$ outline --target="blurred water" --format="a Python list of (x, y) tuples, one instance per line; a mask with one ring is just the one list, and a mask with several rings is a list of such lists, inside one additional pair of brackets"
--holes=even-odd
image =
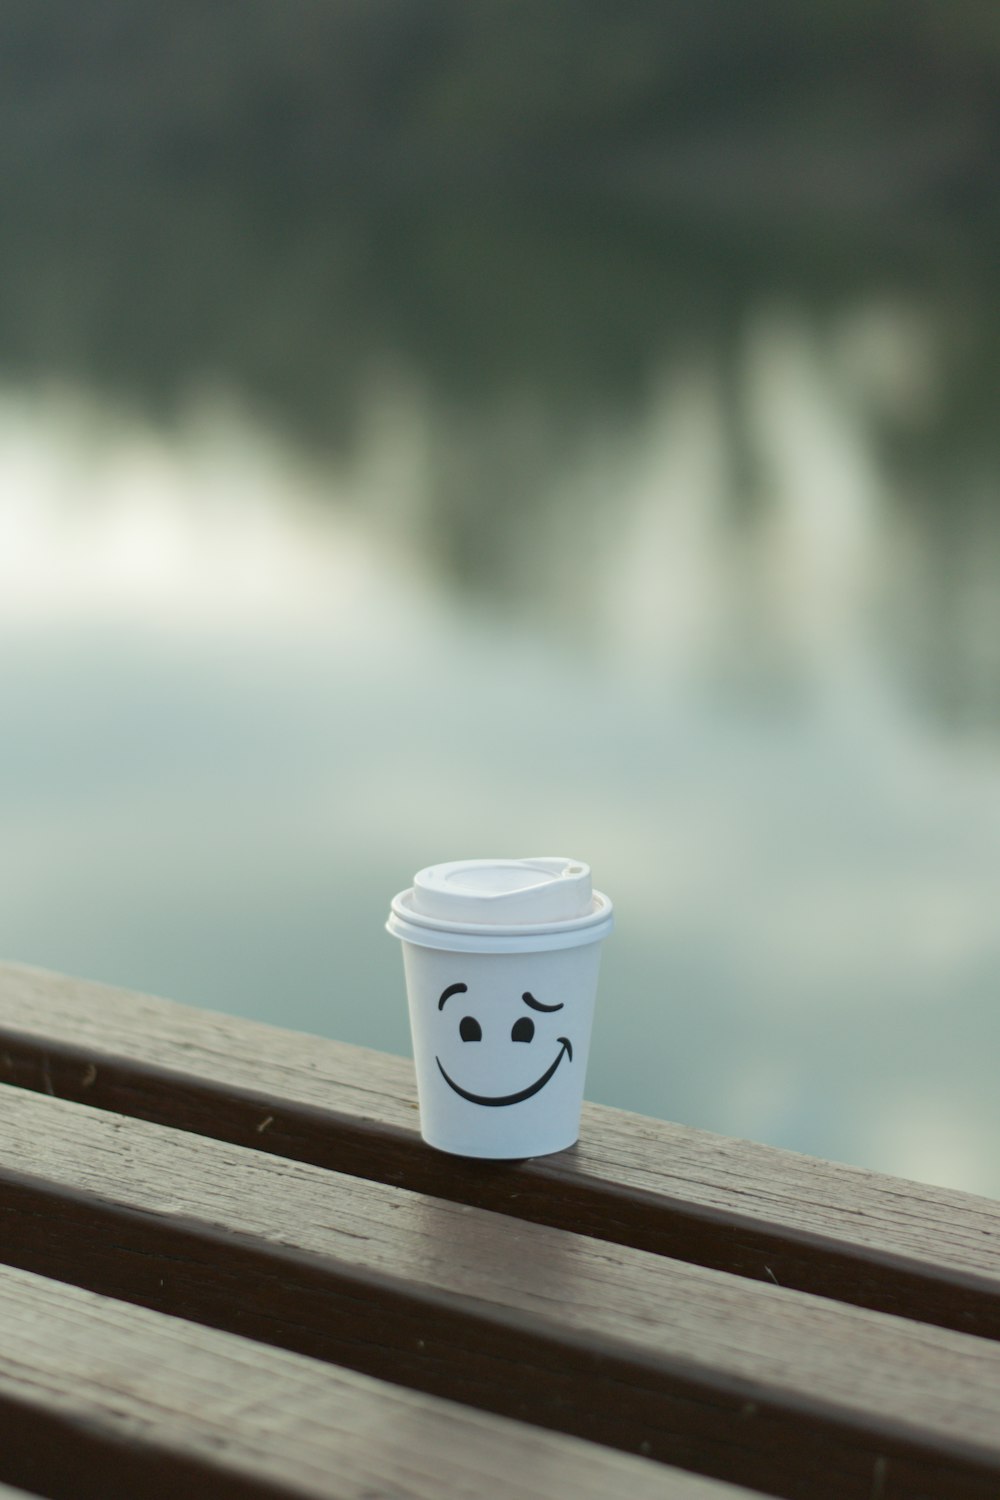
[(618, 929), (607, 949), (588, 1094), (628, 1108), (988, 1193), (1000, 1193), (1000, 1095), (997, 1091), (1000, 861), (1000, 556), (994, 470), (967, 436), (918, 466), (885, 437), (923, 429), (940, 406), (947, 348), (932, 306), (869, 292), (821, 319), (796, 299), (760, 299), (724, 358), (712, 338), (681, 340), (626, 402), (594, 391), (568, 415), (554, 395), (517, 382), (468, 404), (405, 360), (378, 362), (363, 385), (353, 443), (337, 456), (315, 448), (219, 380), (194, 388), (168, 421), (78, 380), (10, 381), (0, 395), (0, 801), (0, 949), (7, 955), (381, 1048), (408, 1051), (399, 951), (381, 928), (389, 898), (421, 864), (465, 855), (563, 853), (585, 858), (618, 908)]
[(0, 9), (0, 953), (402, 1053), (408, 1049), (400, 955), (381, 927), (389, 899), (423, 863), (469, 855), (568, 854), (588, 860), (619, 914), (606, 957), (589, 1092), (597, 1100), (907, 1174), (1000, 1194), (998, 839), (1000, 832), (1000, 299), (997, 295), (1000, 28), (981, 6), (885, 7), (693, 0), (602, 5), (304, 4), (51, 0)]

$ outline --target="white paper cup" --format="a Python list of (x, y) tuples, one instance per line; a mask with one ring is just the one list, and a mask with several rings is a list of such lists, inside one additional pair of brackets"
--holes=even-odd
[(456, 1154), (484, 1158), (521, 1158), (564, 1150), (578, 1138), (602, 941), (612, 929), (612, 906), (606, 896), (591, 890), (589, 869), (579, 861), (546, 858), (514, 861), (467, 861), (428, 868), (417, 875), (412, 888), (395, 897), (387, 927), (402, 943), (417, 1076), (422, 1136), (433, 1147)]

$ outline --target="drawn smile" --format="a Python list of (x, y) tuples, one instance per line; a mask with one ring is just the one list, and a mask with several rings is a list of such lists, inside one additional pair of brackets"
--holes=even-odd
[(459, 1096), (474, 1104), (490, 1107), (500, 1107), (512, 1105), (522, 1102), (536, 1094), (548, 1083), (555, 1073), (565, 1054), (572, 1061), (572, 1045), (567, 1037), (559, 1037), (560, 1049), (555, 1059), (543, 1075), (531, 1085), (518, 1092), (502, 1096), (483, 1096), (468, 1091), (456, 1083), (448, 1074), (441, 1063), (440, 1058), (436, 1058), (439, 1069), (446, 1082)]

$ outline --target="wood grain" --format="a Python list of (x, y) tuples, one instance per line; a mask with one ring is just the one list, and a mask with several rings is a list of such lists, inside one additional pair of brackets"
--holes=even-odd
[(521, 1163), (469, 1163), (428, 1150), (419, 1138), (412, 1066), (401, 1059), (16, 965), (0, 966), (0, 1080), (300, 1160), (757, 1279), (992, 1338), (1000, 1338), (1000, 1204), (596, 1106), (586, 1106), (581, 1142), (568, 1153)]
[(1000, 1490), (1000, 1348), (994, 1343), (906, 1322), (560, 1231), (14, 1089), (0, 1089), (0, 1257), (15, 1265), (429, 1391), (795, 1500), (870, 1500), (874, 1476), (892, 1474), (888, 1495), (995, 1499)]
[[(475, 1412), (328, 1366), (16, 1271), (0, 1267), (0, 1474), (55, 1500), (100, 1500), (130, 1496), (151, 1500), (277, 1500), (281, 1497), (320, 1500), (547, 1500), (556, 1494), (598, 1500), (752, 1500), (746, 1492)], [(0, 1500), (16, 1495), (0, 1486)]]

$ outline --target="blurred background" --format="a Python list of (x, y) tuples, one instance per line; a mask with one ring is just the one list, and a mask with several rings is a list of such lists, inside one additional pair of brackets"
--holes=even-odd
[(1000, 11), (975, 1), (757, 0), (246, 0), (90, 0), (6, 0), (0, 21), (0, 950), (6, 956), (400, 1053), (409, 1051), (400, 952), (382, 928), (390, 898), (422, 864), (472, 855), (564, 854), (588, 860), (619, 915), (606, 955), (588, 1094), (630, 1109), (988, 1194), (1000, 1195), (1000, 280)]

